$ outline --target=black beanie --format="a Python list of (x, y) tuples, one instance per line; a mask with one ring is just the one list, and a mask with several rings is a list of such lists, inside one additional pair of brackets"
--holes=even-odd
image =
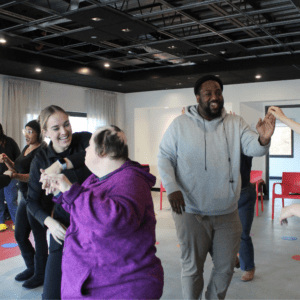
[(223, 91), (223, 84), (220, 78), (216, 76), (212, 75), (206, 75), (202, 77), (196, 81), (194, 88), (194, 94), (197, 95), (199, 91), (200, 86), (205, 82), (210, 80), (218, 82), (220, 86), (222, 91)]
[(39, 122), (36, 121), (38, 120), (33, 120), (29, 122), (25, 125), (25, 127), (27, 126), (31, 128), (37, 133), (38, 137), (40, 136), (41, 132), (41, 130)]

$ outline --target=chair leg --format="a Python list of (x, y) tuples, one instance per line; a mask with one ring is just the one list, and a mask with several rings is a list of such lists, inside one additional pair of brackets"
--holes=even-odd
[(282, 207), (284, 207), (284, 198), (282, 198)]
[(274, 203), (275, 199), (273, 195), (272, 200), (272, 220), (274, 220)]
[(264, 211), (263, 202), (263, 192), (261, 188), (261, 207), (262, 213)]
[(258, 183), (256, 183), (256, 216), (258, 216)]
[(160, 210), (162, 210), (162, 191), (160, 191)]

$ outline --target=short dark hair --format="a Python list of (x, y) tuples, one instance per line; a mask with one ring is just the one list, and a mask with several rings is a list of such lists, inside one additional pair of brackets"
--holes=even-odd
[(222, 91), (223, 91), (223, 84), (220, 78), (216, 76), (212, 75), (205, 75), (196, 81), (194, 88), (194, 93), (195, 95), (199, 95), (200, 93), (201, 87), (204, 82), (212, 80), (218, 82), (220, 86)]
[(103, 155), (108, 155), (111, 159), (116, 160), (127, 160), (128, 158), (128, 146), (125, 141), (125, 140), (121, 138), (118, 134), (119, 132), (124, 134), (124, 132), (118, 127), (114, 125), (110, 125), (111, 128), (108, 128), (101, 131), (94, 137), (95, 149), (97, 154), (102, 156)]

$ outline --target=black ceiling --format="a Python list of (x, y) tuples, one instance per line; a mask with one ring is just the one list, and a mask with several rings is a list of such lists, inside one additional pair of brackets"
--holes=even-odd
[[(197, 78), (206, 74), (216, 74), (227, 84), (294, 79), (300, 79), (300, 1), (296, 0), (236, 0), (205, 0), (201, 1), (185, 0), (178, 1), (164, 0), (37, 0), (0, 0), (0, 38), (5, 39), (6, 43), (0, 43), (0, 73), (10, 75), (127, 93), (132, 92), (192, 87)], [(38, 67), (42, 69), (39, 73), (34, 70)], [(254, 78), (258, 74), (262, 75), (260, 79)]]

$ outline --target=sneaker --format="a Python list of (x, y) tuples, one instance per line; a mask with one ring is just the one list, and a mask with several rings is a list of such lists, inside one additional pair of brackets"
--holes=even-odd
[(7, 225), (3, 223), (1, 224), (0, 225), (0, 231), (4, 231), (8, 229)]
[(241, 278), (242, 281), (250, 281), (254, 278), (255, 268), (252, 269), (244, 272)]

